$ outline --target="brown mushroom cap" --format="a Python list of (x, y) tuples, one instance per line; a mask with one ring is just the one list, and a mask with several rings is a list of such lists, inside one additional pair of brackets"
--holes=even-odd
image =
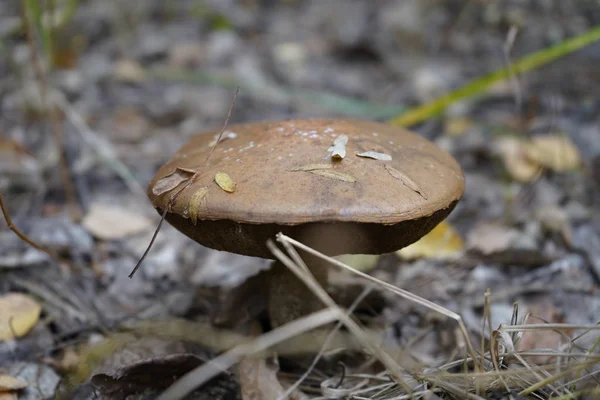
[[(464, 177), (461, 169), (452, 156), (429, 141), (405, 129), (381, 123), (348, 119), (303, 119), (230, 125), (205, 165), (206, 158), (214, 144), (218, 131), (204, 133), (195, 137), (180, 149), (171, 160), (161, 167), (148, 187), (148, 194), (155, 208), (162, 212), (177, 189), (161, 192), (156, 185), (177, 170), (184, 175), (193, 169), (201, 171), (195, 181), (178, 196), (166, 218), (175, 227), (199, 243), (214, 249), (267, 258), (273, 257), (265, 247), (266, 240), (281, 231), (329, 254), (391, 252), (418, 240), (448, 215), (464, 192)], [(333, 160), (328, 150), (335, 138), (342, 134), (348, 135), (347, 154), (341, 161)], [(225, 172), (236, 184), (234, 192), (226, 192), (215, 183), (215, 174)], [(356, 153), (372, 151), (392, 156), (390, 161), (358, 157)], [(197, 220), (195, 225), (190, 217), (190, 206)], [(193, 194), (207, 192), (204, 197)]]

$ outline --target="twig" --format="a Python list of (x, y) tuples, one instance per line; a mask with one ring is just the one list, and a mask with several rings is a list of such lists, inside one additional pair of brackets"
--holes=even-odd
[(44, 253), (59, 263), (63, 263), (72, 268), (73, 266), (71, 262), (63, 258), (53, 251), (49, 249), (39, 245), (20, 230), (14, 225), (11, 218), (3, 198), (1, 190), (0, 193), (0, 206), (5, 220), (9, 229), (19, 237), (23, 241), (27, 244), (35, 249)]
[[(170, 209), (172, 205), (181, 193), (193, 183), (201, 171), (197, 169), (194, 174), (189, 178), (185, 184), (172, 195), (163, 212), (160, 220), (149, 244), (141, 257), (131, 272), (128, 276), (131, 279), (140, 267), (147, 256), (160, 230), (167, 213)], [(220, 142), (225, 129), (229, 122), (236, 99), (239, 92), (239, 86), (235, 92), (225, 120), (216, 142), (207, 156), (204, 165), (207, 164), (214, 150)]]

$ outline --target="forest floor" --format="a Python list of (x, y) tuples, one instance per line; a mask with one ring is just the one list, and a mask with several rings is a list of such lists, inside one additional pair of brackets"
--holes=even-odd
[[(224, 351), (238, 339), (257, 333), (253, 320), (265, 312), (259, 279), (247, 279), (268, 268), (268, 261), (205, 249), (165, 223), (139, 272), (131, 280), (127, 277), (147, 246), (160, 218), (146, 197), (146, 186), (159, 167), (196, 133), (222, 127), (236, 87), (240, 88), (229, 123), (305, 117), (352, 117), (386, 122), (410, 108), (428, 102), (476, 78), (600, 24), (600, 8), (595, 1), (359, 1), (331, 0), (79, 1), (74, 14), (52, 33), (53, 68), (49, 71), (44, 37), (29, 38), (20, 0), (0, 1), (0, 191), (14, 225), (36, 242), (69, 262), (58, 262), (25, 243), (0, 223), (0, 399), (47, 399), (59, 392), (76, 399), (151, 399), (185, 372)], [(597, 43), (525, 75), (516, 76), (475, 97), (455, 103), (442, 114), (410, 128), (453, 154), (464, 170), (467, 184), (464, 196), (438, 233), (441, 240), (425, 242), (417, 254), (345, 259), (351, 265), (461, 315), (470, 339), (484, 354), (499, 336), (511, 350), (499, 367), (505, 374), (491, 372), (478, 387), (462, 369), (470, 363), (447, 364), (464, 358), (466, 343), (455, 321), (375, 286), (356, 314), (373, 338), (387, 349), (397, 349), (397, 363), (421, 367), (414, 398), (435, 392), (439, 398), (508, 398), (561, 371), (577, 369), (521, 396), (531, 398), (569, 397), (581, 390), (599, 399), (598, 330), (579, 329), (600, 322), (600, 47)], [(294, 398), (403, 398), (404, 389), (389, 379), (383, 366), (358, 348), (326, 352)], [(251, 399), (251, 390), (268, 399), (263, 384), (276, 391), (296, 380), (312, 361), (306, 354), (281, 356), (276, 368), (271, 355), (259, 368), (237, 368), (234, 375), (224, 373), (199, 388), (189, 399)], [(341, 277), (327, 288), (340, 303), (350, 304), (366, 283)], [(499, 325), (568, 324), (517, 335)], [(236, 293), (252, 293), (240, 304), (230, 305)], [(8, 319), (14, 301), (23, 308)], [(1, 379), (16, 378), (13, 390)], [(433, 370), (437, 379), (423, 377)]]

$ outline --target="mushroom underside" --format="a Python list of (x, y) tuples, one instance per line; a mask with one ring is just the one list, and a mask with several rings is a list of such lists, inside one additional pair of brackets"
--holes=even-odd
[[(454, 201), (445, 208), (439, 210), (430, 215), (421, 218), (403, 221), (392, 225), (350, 222), (316, 222), (293, 225), (283, 225), (274, 223), (262, 224), (241, 223), (231, 220), (199, 220), (195, 226), (190, 220), (173, 213), (167, 213), (165, 218), (168, 222), (190, 238), (208, 248), (261, 258), (274, 259), (273, 255), (266, 246), (267, 239), (273, 239), (280, 232), (328, 255), (353, 254), (382, 254), (392, 252), (412, 244), (430, 231), (454, 209), (458, 201)], [(162, 209), (156, 210), (162, 214)]]

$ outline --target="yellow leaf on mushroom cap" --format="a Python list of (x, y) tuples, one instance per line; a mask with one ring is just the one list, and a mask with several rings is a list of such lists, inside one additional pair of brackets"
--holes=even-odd
[(8, 340), (21, 337), (25, 335), (34, 327), (38, 320), (41, 312), (41, 306), (30, 297), (20, 293), (10, 293), (0, 297), (0, 340)]
[(416, 242), (396, 252), (397, 255), (404, 259), (425, 258), (451, 259), (458, 255), (464, 247), (464, 243), (462, 239), (459, 235), (449, 223), (442, 221), (433, 230)]
[(236, 184), (234, 182), (228, 174), (222, 172), (218, 172), (215, 176), (215, 181), (220, 188), (227, 192), (231, 193), (235, 191)]

